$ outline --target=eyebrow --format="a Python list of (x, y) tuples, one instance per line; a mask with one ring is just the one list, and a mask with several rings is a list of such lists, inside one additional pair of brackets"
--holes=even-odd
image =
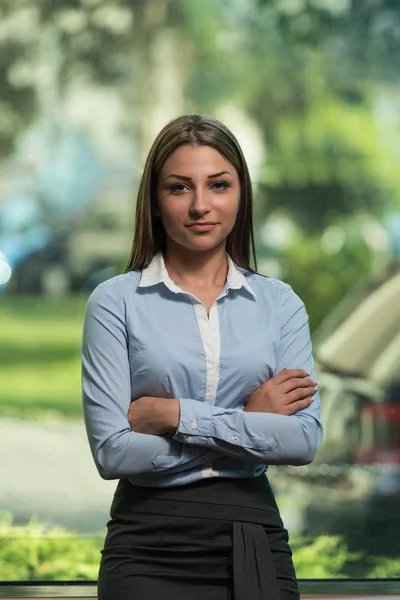
[[(187, 181), (192, 181), (192, 178), (190, 177), (177, 174), (170, 174), (164, 179), (167, 179), (173, 177), (179, 179), (181, 179)], [(214, 174), (208, 176), (207, 179), (218, 177), (224, 174), (233, 175), (228, 171), (224, 171)]]

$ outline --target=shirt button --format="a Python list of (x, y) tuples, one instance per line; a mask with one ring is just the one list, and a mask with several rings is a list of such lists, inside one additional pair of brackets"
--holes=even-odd
[(239, 442), (239, 437), (237, 436), (233, 436), (232, 440), (235, 442)]
[(187, 443), (191, 443), (193, 442), (193, 438), (190, 436), (189, 435), (186, 439)]
[(198, 450), (197, 452), (197, 449), (193, 449), (192, 452), (193, 454), (197, 454)]
[(194, 422), (191, 424), (191, 428), (193, 429), (197, 429), (197, 424), (198, 423)]

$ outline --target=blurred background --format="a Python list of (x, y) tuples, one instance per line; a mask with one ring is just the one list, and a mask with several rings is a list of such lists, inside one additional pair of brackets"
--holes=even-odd
[(313, 465), (268, 469), (292, 542), (298, 577), (400, 577), (400, 250), (400, 3), (393, 0), (52, 0), (0, 0), (0, 581), (95, 579), (112, 495), (117, 482), (103, 482), (95, 470), (84, 432), (81, 409), (79, 352), (84, 305), (98, 283), (123, 271), (132, 243), (135, 196), (144, 160), (156, 133), (171, 119), (186, 112), (208, 113), (222, 120), (236, 134), (247, 158), (255, 192), (255, 225), (258, 271), (289, 282), (307, 305), (320, 383), (325, 438)]

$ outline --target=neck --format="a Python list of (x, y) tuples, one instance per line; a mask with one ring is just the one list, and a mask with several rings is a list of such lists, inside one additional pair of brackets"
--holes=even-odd
[(222, 286), (225, 284), (228, 270), (228, 264), (225, 246), (211, 250), (195, 252), (185, 249), (184, 253), (181, 248), (177, 251), (169, 247), (163, 253), (165, 265), (170, 277), (177, 285), (184, 284), (203, 287)]

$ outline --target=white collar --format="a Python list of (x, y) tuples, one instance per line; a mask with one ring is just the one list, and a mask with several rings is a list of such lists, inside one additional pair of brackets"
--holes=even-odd
[[(168, 273), (166, 268), (162, 251), (160, 250), (153, 258), (148, 266), (142, 270), (141, 278), (138, 287), (146, 287), (155, 285), (163, 282), (172, 292), (182, 292), (183, 290), (173, 282)], [(227, 284), (227, 288), (235, 289), (239, 289), (243, 287), (255, 298), (257, 298), (255, 293), (247, 281), (243, 274), (235, 264), (229, 254), (226, 252), (228, 263)]]

